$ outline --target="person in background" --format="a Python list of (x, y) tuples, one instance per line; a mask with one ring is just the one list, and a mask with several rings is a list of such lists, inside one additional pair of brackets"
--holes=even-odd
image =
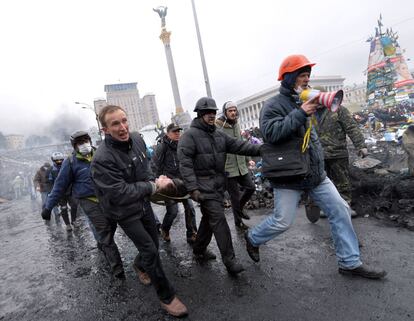
[(408, 171), (411, 176), (414, 176), (414, 125), (409, 125), (405, 131), (404, 132), (402, 138), (402, 144), (403, 148), (407, 154), (408, 156)]
[(51, 164), (47, 162), (45, 162), (38, 170), (35, 175), (33, 179), (34, 186), (37, 192), (38, 191), (39, 191), (41, 195), (42, 207), (44, 207), (47, 197), (50, 191), (51, 191), (52, 185), (49, 179), (49, 175), (51, 170)]
[(15, 196), (16, 201), (22, 197), (22, 195), (24, 185), (24, 181), (20, 174), (13, 179), (12, 184), (13, 189)]
[[(72, 196), (72, 187), (70, 186), (62, 198), (58, 202), (58, 206), (59, 208), (55, 215), (61, 215), (66, 226), (66, 231), (71, 231), (72, 227), (79, 227), (79, 223), (76, 220), (78, 203)], [(64, 160), (64, 155), (60, 152), (54, 152), (51, 157), (52, 163), (53, 163), (52, 168), (49, 175), (49, 179), (53, 186), (60, 171), (62, 164)], [(70, 207), (71, 219), (69, 221), (68, 211), (69, 206)]]
[[(233, 213), (235, 226), (240, 229), (247, 230), (248, 228), (241, 219), (249, 220), (250, 218), (244, 210), (244, 206), (249, 200), (255, 191), (255, 186), (248, 169), (248, 165), (254, 166), (255, 162), (245, 156), (227, 153), (226, 156), (225, 170), (226, 176), (226, 188), (230, 197)], [(216, 127), (228, 135), (237, 139), (242, 139), (240, 127), (238, 123), (238, 111), (237, 106), (233, 101), (229, 101), (224, 103), (222, 111), (223, 115), (216, 120)], [(241, 196), (240, 194), (240, 187), (244, 188)]]
[[(152, 169), (156, 176), (164, 175), (172, 179), (177, 178), (182, 179), (179, 169), (179, 163), (177, 155), (177, 147), (181, 134), (182, 128), (176, 124), (172, 123), (167, 126), (167, 133), (161, 138), (161, 142), (157, 146), (151, 161)], [(184, 208), (187, 242), (192, 245), (195, 241), (197, 233), (196, 219), (194, 206), (191, 199), (181, 201)], [(170, 230), (174, 220), (177, 216), (178, 212), (178, 203), (172, 200), (166, 202), (166, 212), (161, 227), (161, 235), (165, 242), (170, 242)]]
[[(336, 112), (332, 112), (328, 108), (318, 107), (315, 113), (317, 121), (316, 128), (320, 142), (323, 148), (325, 169), (327, 175), (332, 181), (343, 199), (349, 204), (350, 208), (351, 217), (356, 217), (357, 213), (352, 208), (352, 198), (351, 183), (349, 169), (349, 155), (347, 145), (347, 137), (350, 138), (360, 157), (364, 158), (368, 155), (368, 151), (365, 139), (358, 125), (346, 107), (342, 106)], [(311, 216), (312, 221), (316, 222), (318, 216), (319, 210), (311, 205), (307, 207), (307, 214)], [(326, 217), (326, 213), (322, 212), (319, 217)], [(316, 88), (323, 91), (323, 88)], [(308, 211), (315, 211), (312, 214)]]
[(42, 217), (46, 220), (50, 220), (51, 209), (58, 204), (60, 199), (65, 196), (70, 185), (72, 189), (72, 196), (78, 200), (81, 209), (89, 219), (93, 226), (92, 231), (97, 242), (97, 246), (104, 254), (107, 261), (110, 266), (113, 276), (119, 279), (125, 279), (125, 275), (123, 266), (119, 251), (113, 237), (115, 232), (115, 228), (102, 210), (97, 198), (93, 183), (92, 184), (90, 169), (92, 158), (94, 154), (94, 148), (92, 147), (91, 138), (87, 132), (80, 130), (71, 134), (70, 139), (74, 151), (72, 155), (64, 160), (54, 184), (53, 188), (48, 198), (42, 213)]

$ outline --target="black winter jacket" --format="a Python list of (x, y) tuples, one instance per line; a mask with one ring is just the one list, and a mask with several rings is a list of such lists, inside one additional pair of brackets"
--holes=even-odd
[(171, 178), (182, 178), (179, 169), (179, 164), (177, 154), (177, 142), (171, 140), (165, 135), (160, 143), (156, 147), (154, 154), (151, 160), (151, 166), (152, 170), (157, 177), (161, 175), (165, 175)]
[(258, 156), (260, 153), (260, 146), (251, 144), (247, 142), (231, 137), (221, 131), (216, 130), (215, 126), (209, 126), (200, 118), (195, 118), (192, 122), (190, 128), (182, 136), (178, 145), (178, 155), (180, 171), (188, 191), (192, 191), (198, 189), (202, 193), (204, 198), (211, 199), (223, 199), (225, 184), (225, 169), (226, 153), (253, 156)]
[(104, 142), (100, 145), (95, 154), (91, 166), (91, 173), (99, 202), (103, 209), (104, 213), (113, 219), (117, 220), (121, 220), (134, 215), (141, 217), (145, 211), (151, 210), (149, 198), (155, 190), (155, 184), (150, 182), (154, 179), (146, 153), (146, 146), (144, 141), (138, 133), (131, 133), (129, 142), (122, 142), (114, 140), (110, 135), (106, 135)]
[[(281, 85), (279, 94), (266, 101), (260, 113), (260, 129), (264, 137), (265, 142), (275, 144), (286, 141), (295, 136), (303, 137), (306, 130), (308, 119), (307, 114), (300, 108), (300, 104), (292, 92)], [(273, 187), (300, 190), (304, 190), (313, 188), (320, 184), (325, 178), (323, 151), (316, 132), (315, 128), (312, 128), (309, 147), (310, 161), (310, 173), (303, 179), (284, 181), (271, 180)]]

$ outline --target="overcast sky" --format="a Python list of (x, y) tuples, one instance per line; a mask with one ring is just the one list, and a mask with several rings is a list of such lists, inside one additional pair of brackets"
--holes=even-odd
[[(61, 110), (83, 118), (92, 127), (95, 123), (93, 113), (74, 104), (77, 100), (92, 105), (95, 98), (105, 97), (104, 85), (121, 82), (137, 82), (141, 97), (149, 92), (155, 93), (161, 120), (166, 122), (175, 108), (163, 45), (159, 38), (160, 30), (160, 17), (151, 9), (160, 5), (168, 5), (167, 30), (172, 31), (171, 45), (183, 108), (191, 112), (197, 99), (206, 95), (190, 0), (15, 0), (0, 2), (1, 49), (0, 54), (0, 131), (6, 134), (18, 134), (41, 133), (51, 119)], [(414, 60), (414, 1), (408, 0), (286, 1), (264, 0), (195, 0), (213, 96), (219, 105), (228, 100), (237, 100), (277, 84), (277, 72), (281, 60), (289, 54), (302, 53), (318, 64), (313, 69), (313, 75), (343, 75), (346, 84), (359, 83), (365, 80), (364, 71), (367, 66), (369, 46), (365, 41), (373, 32), (381, 12), (384, 25), (398, 31), (400, 46), (406, 49), (406, 57)], [(408, 61), (409, 68), (413, 68), (413, 61)]]

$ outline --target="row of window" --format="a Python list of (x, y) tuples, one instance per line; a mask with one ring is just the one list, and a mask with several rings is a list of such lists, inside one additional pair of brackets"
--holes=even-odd
[(264, 104), (264, 101), (263, 101), (256, 103), (248, 106), (248, 107), (239, 109), (240, 115), (240, 121), (243, 123), (248, 122), (252, 120), (260, 118), (259, 117), (260, 111)]

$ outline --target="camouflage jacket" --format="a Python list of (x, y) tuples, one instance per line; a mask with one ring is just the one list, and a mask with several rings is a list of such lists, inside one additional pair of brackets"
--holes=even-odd
[(322, 145), (325, 159), (348, 158), (348, 154), (346, 136), (348, 135), (356, 149), (359, 150), (366, 147), (365, 140), (358, 126), (358, 125), (352, 117), (351, 113), (345, 107), (341, 106), (337, 112), (330, 112), (327, 108), (319, 109), (315, 115), (318, 121), (318, 125), (316, 127), (320, 141)]

